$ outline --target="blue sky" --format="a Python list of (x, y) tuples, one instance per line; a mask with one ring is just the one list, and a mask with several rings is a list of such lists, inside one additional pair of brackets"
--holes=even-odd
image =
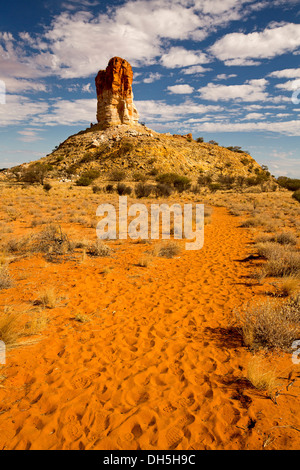
[(160, 132), (183, 133), (192, 132), (194, 138), (201, 136), (207, 141), (212, 139), (224, 146), (239, 146), (248, 151), (260, 163), (268, 166), (272, 174), (300, 177), (300, 0), (133, 0), (129, 1), (65, 0), (17, 0), (3, 5), (0, 18), (0, 168), (35, 160), (51, 152), (56, 145), (96, 121), (96, 96), (94, 79), (99, 69), (104, 69), (111, 57), (118, 56), (130, 61), (134, 71), (134, 100), (142, 121), (149, 127)]

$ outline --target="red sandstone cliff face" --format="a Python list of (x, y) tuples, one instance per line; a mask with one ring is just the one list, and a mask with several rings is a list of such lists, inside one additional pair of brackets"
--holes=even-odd
[(106, 70), (99, 71), (95, 81), (96, 85), (98, 105), (97, 108), (97, 118), (98, 122), (104, 129), (108, 127), (120, 124), (136, 124), (139, 118), (138, 113), (133, 103), (132, 83), (133, 79), (133, 74), (131, 66), (125, 59), (115, 57), (110, 60)]

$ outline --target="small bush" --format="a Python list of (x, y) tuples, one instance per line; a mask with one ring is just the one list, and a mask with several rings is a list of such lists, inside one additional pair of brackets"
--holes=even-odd
[(120, 195), (130, 195), (132, 193), (132, 189), (131, 187), (126, 185), (123, 183), (118, 183), (117, 188), (117, 193)]
[(201, 174), (198, 178), (198, 180), (197, 181), (200, 186), (205, 186), (209, 185), (212, 181), (212, 175), (208, 174)]
[(257, 251), (259, 255), (267, 259), (267, 263), (264, 265), (263, 270), (266, 276), (273, 277), (300, 276), (300, 253), (296, 251), (292, 251), (286, 247), (276, 243), (268, 242), (266, 243), (261, 243), (257, 245)]
[(157, 197), (169, 197), (172, 193), (173, 192), (172, 187), (166, 184), (159, 183), (154, 187), (154, 191)]
[(132, 175), (133, 181), (138, 182), (145, 182), (147, 180), (147, 176), (140, 172), (137, 172)]
[(96, 185), (95, 184), (92, 188), (93, 193), (96, 194), (100, 193), (101, 191), (101, 187)]
[(160, 243), (155, 247), (154, 251), (154, 255), (158, 256), (159, 257), (172, 258), (180, 253), (181, 249), (179, 245), (177, 243), (173, 242), (169, 242), (167, 243)]
[(189, 189), (191, 185), (191, 181), (188, 177), (179, 175), (175, 173), (163, 173), (165, 174), (161, 174), (156, 177), (156, 181), (161, 184), (165, 184), (171, 186), (173, 186), (178, 192), (182, 192)]
[(35, 241), (35, 245), (34, 247), (35, 251), (41, 252), (47, 254), (51, 257), (52, 256), (65, 254), (74, 250), (69, 240), (67, 235), (64, 233), (59, 225), (50, 224), (40, 233), (39, 233)]
[(280, 387), (281, 383), (278, 381), (277, 376), (274, 370), (270, 370), (268, 366), (263, 364), (261, 358), (254, 357), (248, 364), (247, 373), (247, 378), (252, 385), (258, 390), (266, 391), (270, 397), (274, 391)]
[(51, 184), (47, 183), (46, 182), (43, 186), (43, 189), (47, 192), (49, 192), (52, 188)]
[(277, 180), (278, 184), (283, 187), (291, 191), (295, 191), (296, 193), (299, 189), (300, 191), (300, 179), (294, 179), (286, 177), (278, 177)]
[(294, 192), (292, 196), (296, 201), (300, 202), (300, 190), (298, 190)]
[(110, 176), (110, 180), (113, 181), (119, 182), (124, 180), (126, 178), (126, 174), (125, 171), (121, 170), (115, 170), (111, 172)]
[(140, 182), (135, 187), (135, 193), (137, 198), (142, 198), (149, 197), (153, 189), (152, 185), (150, 185)]
[(242, 221), (241, 227), (247, 228), (251, 227), (255, 227), (264, 225), (265, 221), (260, 217), (256, 216), (257, 217), (252, 217), (248, 219), (243, 222)]
[(173, 184), (175, 189), (179, 192), (187, 191), (191, 186), (191, 181), (188, 177), (184, 176), (177, 176)]
[(300, 291), (300, 285), (299, 280), (300, 279), (295, 276), (286, 276), (288, 277), (283, 277), (280, 283), (274, 283), (273, 285), (275, 286), (276, 290), (276, 296), (281, 297), (288, 297), (297, 295)]
[(240, 325), (245, 345), (252, 349), (266, 348), (271, 349), (279, 348), (285, 350), (290, 350), (293, 341), (299, 337), (300, 329), (300, 298), (298, 297), (284, 303), (280, 302), (270, 301), (246, 307), (236, 313), (236, 317)]
[(108, 184), (107, 186), (106, 184), (105, 190), (107, 193), (111, 193), (115, 190), (114, 185), (110, 184)]
[(234, 176), (226, 175), (220, 175), (218, 178), (218, 182), (223, 186), (228, 189), (229, 189), (233, 186), (235, 182), (235, 178)]
[(11, 287), (12, 287), (13, 283), (12, 279), (11, 279), (9, 271), (7, 267), (8, 266), (0, 266), (0, 290), (3, 289), (7, 289)]
[(259, 237), (256, 241), (256, 242), (261, 243), (271, 242), (280, 244), (281, 245), (297, 245), (297, 238), (295, 234), (291, 232), (283, 232), (278, 234), (272, 235)]
[(217, 192), (215, 191), (220, 190), (222, 189), (222, 185), (219, 183), (210, 183), (209, 186), (209, 190), (212, 192)]
[(38, 298), (34, 301), (34, 305), (41, 305), (44, 307), (42, 308), (47, 308), (51, 309), (56, 307), (60, 299), (57, 294), (56, 290), (53, 288), (46, 288), (38, 294)]
[(97, 170), (89, 170), (85, 172), (84, 172), (77, 181), (76, 184), (78, 186), (88, 186), (96, 179), (100, 176), (100, 172)]
[(103, 241), (99, 240), (95, 242), (88, 245), (86, 253), (90, 255), (90, 256), (97, 257), (103, 257), (110, 256), (112, 252), (112, 249), (106, 245)]

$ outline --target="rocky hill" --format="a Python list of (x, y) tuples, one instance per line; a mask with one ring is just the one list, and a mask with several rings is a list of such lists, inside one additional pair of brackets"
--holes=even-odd
[(260, 167), (251, 156), (245, 153), (235, 152), (214, 144), (195, 142), (190, 134), (185, 136), (158, 133), (140, 124), (131, 125), (121, 124), (102, 130), (99, 124), (70, 137), (53, 152), (42, 160), (54, 167), (58, 175), (79, 175), (87, 169), (97, 169), (103, 178), (108, 179), (111, 171), (123, 169), (129, 180), (137, 171), (146, 174), (150, 174), (171, 172), (195, 178), (201, 173), (208, 173), (217, 176), (221, 174), (225, 175), (249, 177), (257, 175)]
[(201, 174), (209, 174), (213, 180), (221, 176), (248, 177), (256, 177), (264, 171), (249, 154), (243, 152), (238, 148), (231, 150), (221, 147), (215, 143), (206, 143), (193, 140), (191, 133), (184, 136), (158, 133), (138, 123), (139, 115), (133, 102), (132, 83), (133, 76), (132, 69), (129, 63), (123, 59), (115, 57), (110, 60), (107, 69), (99, 72), (95, 80), (97, 95), (97, 124), (70, 137), (62, 143), (49, 155), (39, 161), (52, 165), (54, 177), (67, 177), (75, 180), (86, 170), (95, 169), (100, 174), (100, 178), (109, 180), (111, 172), (122, 169), (126, 173), (127, 179), (132, 179), (134, 174), (138, 172), (150, 176), (170, 172), (196, 179)]

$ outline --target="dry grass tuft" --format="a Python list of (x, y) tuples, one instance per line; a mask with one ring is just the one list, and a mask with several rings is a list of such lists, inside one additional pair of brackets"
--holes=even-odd
[(59, 298), (55, 289), (55, 288), (51, 287), (43, 290), (38, 294), (38, 298), (34, 301), (34, 305), (40, 305), (44, 308), (48, 308), (50, 309), (54, 308), (58, 305), (61, 300), (60, 296)]
[(156, 245), (153, 252), (154, 256), (169, 258), (169, 259), (174, 257), (178, 255), (181, 251), (181, 249), (179, 245), (175, 242), (169, 242), (165, 243), (161, 242)]
[(138, 262), (137, 261), (137, 266), (144, 267), (148, 267), (151, 263), (151, 257), (147, 256), (142, 256)]
[(24, 331), (24, 327), (21, 320), (21, 314), (13, 312), (7, 311), (9, 312), (0, 312), (0, 341), (4, 342), (7, 350), (17, 346), (19, 340), (23, 335)]
[(90, 318), (86, 315), (82, 314), (76, 314), (74, 318), (74, 320), (80, 323), (85, 323), (90, 322)]
[(267, 242), (265, 243), (258, 243), (256, 248), (259, 255), (267, 259), (267, 263), (265, 264), (263, 269), (266, 276), (275, 277), (282, 277), (291, 276), (300, 277), (300, 252), (292, 250), (286, 246), (282, 246), (277, 243), (271, 242)]
[(245, 306), (242, 310), (236, 312), (236, 317), (240, 326), (245, 345), (251, 349), (260, 349), (258, 348), (290, 350), (293, 341), (299, 337), (300, 331), (300, 297), (298, 296), (284, 303), (276, 301), (270, 301), (262, 303)]
[(0, 290), (3, 289), (7, 289), (13, 286), (13, 282), (10, 275), (8, 268), (4, 265), (5, 266), (0, 266)]
[(280, 386), (282, 385), (278, 380), (277, 376), (276, 371), (268, 368), (266, 364), (263, 364), (262, 358), (255, 357), (248, 363), (247, 374), (247, 378), (250, 382), (257, 390), (266, 391), (270, 397)]
[(300, 291), (300, 279), (295, 276), (286, 276), (288, 277), (283, 277), (280, 282), (274, 282), (273, 285), (276, 289), (276, 295), (279, 297), (288, 297), (297, 295)]
[(111, 256), (113, 250), (102, 241), (98, 240), (94, 242), (89, 244), (86, 251), (90, 256), (97, 257), (104, 257)]

